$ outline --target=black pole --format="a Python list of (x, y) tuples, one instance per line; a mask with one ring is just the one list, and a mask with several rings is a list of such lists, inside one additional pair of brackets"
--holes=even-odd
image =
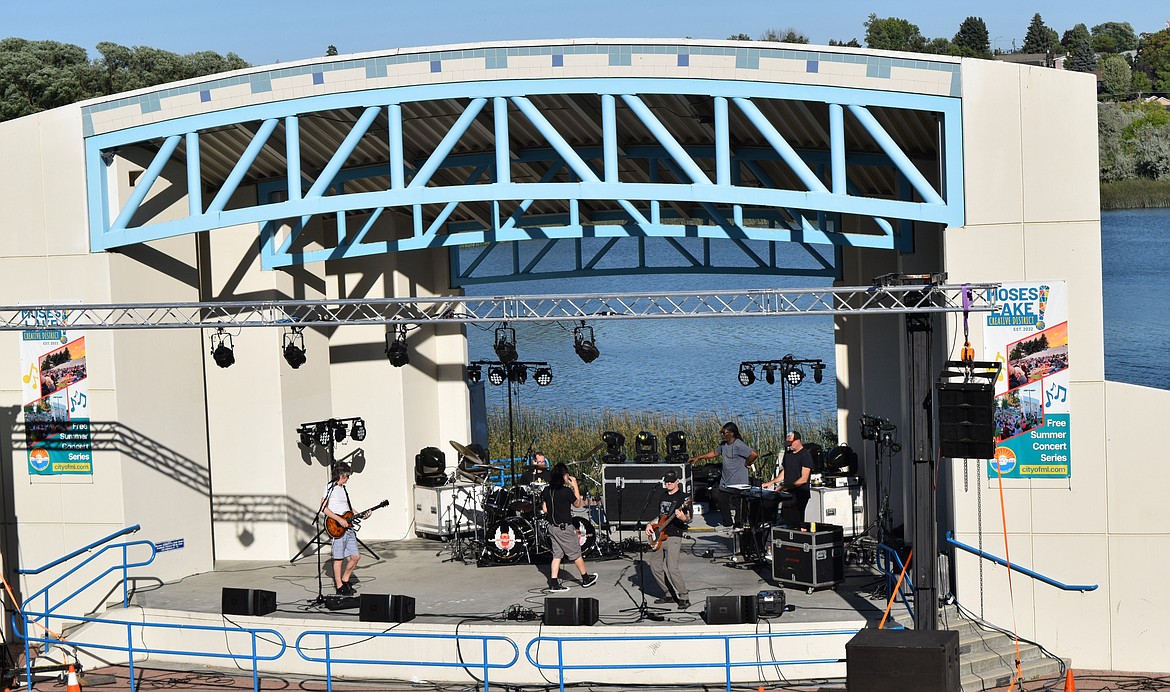
[(935, 462), (932, 439), (932, 373), (930, 352), (932, 344), (932, 318), (926, 314), (912, 314), (906, 316), (910, 389), (909, 393), (914, 494), (914, 525), (912, 565), (915, 591), (915, 630), (938, 630), (937, 572), (936, 567), (938, 550), (937, 545), (935, 507)]
[(515, 456), (514, 433), (513, 406), (513, 384), (511, 368), (510, 365), (507, 371), (507, 382), (509, 434), (509, 465), (510, 477), (509, 482), (513, 482), (516, 476), (515, 471)]
[(787, 375), (787, 371), (782, 369), (781, 376), (782, 422), (783, 429), (782, 431), (782, 435), (785, 439), (790, 429), (788, 423), (786, 394), (788, 386)]

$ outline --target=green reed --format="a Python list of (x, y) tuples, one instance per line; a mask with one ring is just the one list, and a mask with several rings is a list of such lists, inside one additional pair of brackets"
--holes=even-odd
[[(581, 462), (570, 467), (575, 476), (591, 479), (587, 492), (598, 495), (602, 449), (585, 458), (601, 441), (603, 432), (610, 431), (621, 433), (626, 439), (624, 452), (632, 461), (635, 435), (644, 430), (657, 436), (659, 454), (664, 457), (666, 437), (670, 432), (681, 431), (686, 434), (688, 454), (693, 456), (714, 450), (721, 441), (720, 430), (724, 423), (730, 421), (737, 424), (746, 443), (764, 457), (754, 474), (767, 480), (776, 474), (777, 454), (783, 450), (785, 433), (779, 412), (755, 410), (745, 414), (733, 415), (717, 410), (699, 414), (666, 414), (654, 412), (604, 409), (580, 411), (525, 408), (514, 412), (515, 453), (518, 458), (525, 456), (531, 444), (535, 450), (544, 452), (551, 462)], [(789, 417), (790, 428), (800, 431), (805, 443), (817, 443), (826, 451), (837, 445), (837, 415), (796, 413)], [(497, 405), (488, 407), (489, 453), (495, 459), (506, 459), (509, 455), (507, 407)]]

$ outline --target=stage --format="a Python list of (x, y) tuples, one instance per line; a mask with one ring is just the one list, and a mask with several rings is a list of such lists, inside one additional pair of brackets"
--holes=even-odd
[[(416, 616), (407, 623), (359, 622), (358, 609), (332, 610), (316, 603), (320, 584), (326, 594), (334, 592), (326, 546), (319, 561), (313, 552), (295, 562), (224, 562), (212, 571), (167, 584), (155, 584), (138, 574), (129, 612), (118, 607), (105, 612), (106, 620), (169, 623), (166, 629), (145, 629), (140, 647), (153, 652), (136, 657), (136, 664), (196, 661), (176, 651), (227, 651), (246, 669), (251, 663), (249, 638), (219, 628), (262, 628), (270, 632), (259, 637), (259, 654), (275, 649), (272, 631), (279, 632), (289, 647), (272, 661), (260, 661), (259, 674), (325, 675), (324, 649), (333, 657), (332, 674), (336, 678), (464, 683), (483, 679), (485, 642), (453, 641), (449, 635), (494, 638), (488, 658), (505, 664), (490, 671), (491, 684), (546, 685), (558, 682), (557, 664), (566, 665), (566, 683), (595, 682), (606, 684), (668, 683), (683, 675), (696, 683), (721, 684), (729, 671), (737, 683), (844, 678), (845, 644), (859, 628), (876, 626), (883, 612), (882, 577), (870, 567), (846, 566), (844, 581), (832, 590), (783, 589), (792, 610), (748, 624), (707, 625), (702, 617), (707, 596), (750, 596), (782, 588), (772, 579), (770, 564), (736, 561), (736, 534), (722, 533), (697, 516), (683, 547), (681, 566), (690, 594), (690, 608), (652, 604), (661, 594), (635, 548), (613, 556), (586, 555), (588, 569), (600, 576), (594, 587), (582, 588), (574, 566), (565, 564), (560, 575), (569, 592), (547, 593), (548, 561), (484, 566), (452, 559), (451, 542), (414, 537), (368, 544), (381, 560), (364, 553), (357, 571), (359, 594), (401, 594), (415, 598)], [(598, 623), (590, 627), (542, 625), (545, 597), (598, 599)], [(222, 615), (222, 588), (264, 589), (276, 593), (276, 610), (263, 616)], [(119, 626), (89, 626), (81, 640), (125, 642), (125, 629)], [(643, 569), (647, 603), (662, 620), (639, 617)], [(157, 560), (182, 559), (181, 551), (159, 553)], [(95, 668), (112, 661), (104, 654), (88, 663)], [(908, 622), (904, 606), (896, 605), (892, 615)], [(324, 632), (344, 632), (323, 644)], [(664, 663), (688, 670), (671, 671)]]

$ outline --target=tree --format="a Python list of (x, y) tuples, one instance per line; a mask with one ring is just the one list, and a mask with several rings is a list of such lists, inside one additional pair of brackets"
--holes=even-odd
[(916, 52), (921, 51), (926, 42), (918, 26), (904, 19), (892, 17), (888, 18), (879, 18), (872, 12), (864, 25), (867, 29), (865, 38), (867, 47), (875, 49)]
[(1140, 98), (1144, 95), (1148, 95), (1152, 90), (1152, 84), (1149, 78), (1144, 72), (1138, 71), (1133, 71), (1131, 78), (1131, 85), (1130, 89), (1136, 98)]
[(93, 64), (101, 75), (102, 94), (111, 94), (248, 67), (247, 63), (233, 53), (222, 56), (212, 51), (197, 52), (186, 56), (147, 46), (126, 47), (112, 42), (100, 42), (97, 48), (102, 57)]
[(1115, 100), (1124, 100), (1129, 97), (1132, 84), (1132, 77), (1129, 65), (1125, 59), (1116, 54), (1107, 54), (1101, 59), (1100, 64), (1103, 85), (1105, 92)]
[(940, 55), (960, 55), (956, 48), (949, 39), (943, 38), (935, 38), (926, 43), (921, 50), (925, 53)]
[(834, 39), (830, 39), (828, 43), (829, 46), (851, 47), (858, 48), (862, 47), (856, 38), (852, 38), (847, 42)]
[(765, 31), (760, 37), (760, 41), (782, 42), (786, 43), (809, 44), (810, 42), (809, 38), (792, 28), (781, 29), (771, 28)]
[(51, 41), (31, 41), (19, 38), (6, 38), (0, 41), (0, 120), (6, 120), (61, 106), (98, 95), (95, 85), (95, 73), (85, 50), (78, 46)]
[(967, 57), (991, 58), (990, 41), (989, 32), (983, 19), (979, 17), (969, 16), (962, 22), (952, 41), (956, 54)]
[(329, 44), (326, 49), (325, 56), (327, 57), (338, 56), (338, 51), (335, 45)]
[(1138, 46), (1134, 69), (1143, 73), (1149, 78), (1154, 91), (1163, 92), (1170, 92), (1170, 28), (1151, 34), (1143, 34)]
[(745, 33), (737, 33), (739, 34), (734, 34), (728, 37), (727, 40), (750, 41), (752, 40), (751, 36)]
[(1137, 49), (1138, 39), (1131, 24), (1127, 22), (1106, 22), (1093, 27), (1091, 31), (1093, 49), (1100, 53), (1118, 53)]
[(1077, 24), (1066, 33), (1062, 42), (1069, 54), (1069, 58), (1065, 61), (1064, 66), (1066, 70), (1082, 72), (1091, 72), (1096, 68), (1097, 60), (1091, 44), (1091, 36), (1084, 24)]
[(1044, 24), (1040, 14), (1036, 13), (1033, 17), (1028, 29), (1021, 49), (1023, 53), (1042, 54), (1055, 53), (1060, 45), (1057, 32)]

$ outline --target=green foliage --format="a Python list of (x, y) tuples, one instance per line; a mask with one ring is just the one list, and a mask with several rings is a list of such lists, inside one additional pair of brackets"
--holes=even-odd
[(1070, 55), (1064, 64), (1064, 69), (1072, 71), (1085, 72), (1091, 72), (1096, 68), (1097, 60), (1091, 44), (1091, 36), (1084, 24), (1078, 24), (1066, 33), (1062, 42)]
[(745, 33), (737, 33), (739, 34), (734, 34), (728, 37), (727, 40), (750, 41), (752, 40), (751, 36)]
[(888, 18), (879, 18), (871, 12), (868, 19), (864, 24), (866, 28), (866, 46), (875, 49), (916, 52), (920, 52), (927, 42), (922, 35), (918, 26), (904, 19), (892, 17)]
[(923, 46), (922, 53), (941, 55), (962, 55), (949, 39), (943, 38), (936, 38), (931, 40)]
[(1115, 100), (1122, 100), (1128, 97), (1132, 84), (1132, 76), (1128, 62), (1120, 56), (1115, 54), (1107, 54), (1101, 59), (1100, 64), (1103, 86), (1106, 93)]
[[(632, 457), (633, 441), (638, 432), (645, 430), (657, 435), (660, 455), (664, 453), (666, 434), (676, 430), (682, 430), (688, 436), (688, 451), (691, 456), (714, 450), (721, 441), (719, 433), (721, 426), (728, 421), (737, 422), (746, 443), (765, 456), (759, 475), (769, 478), (775, 475), (776, 453), (783, 449), (785, 433), (779, 412), (774, 410), (735, 415), (718, 411), (697, 415), (667, 414), (631, 411), (599, 410), (578, 411), (522, 409), (514, 413), (513, 427), (517, 444), (516, 454), (521, 457), (527, 449), (527, 441), (536, 439), (538, 448), (546, 454), (553, 463), (579, 460), (600, 441), (603, 431), (620, 432), (626, 439), (626, 455)], [(836, 415), (810, 416), (794, 412), (789, 419), (789, 427), (800, 430), (804, 442), (820, 444), (826, 451), (837, 445)], [(507, 406), (491, 406), (488, 411), (489, 453), (495, 459), (506, 459), (509, 455)], [(599, 477), (599, 458), (592, 458), (575, 467), (577, 476)], [(599, 492), (595, 486), (586, 491), (592, 493)]]
[(1040, 14), (1035, 13), (1027, 30), (1021, 52), (1032, 54), (1046, 54), (1050, 52), (1056, 53), (1060, 46), (1057, 32), (1045, 25)]
[(760, 39), (762, 41), (802, 44), (810, 44), (809, 38), (792, 28), (781, 29), (771, 28), (761, 34)]
[(94, 62), (101, 75), (103, 93), (111, 94), (248, 67), (247, 63), (232, 52), (225, 57), (210, 51), (194, 53), (186, 56), (147, 46), (126, 47), (112, 42), (101, 42), (96, 45), (101, 58)]
[(65, 105), (97, 95), (94, 88), (95, 72), (84, 50), (78, 46), (51, 41), (31, 41), (19, 38), (0, 39), (0, 121), (16, 118)]
[(1145, 73), (1151, 82), (1155, 91), (1170, 92), (1170, 28), (1151, 34), (1143, 34), (1138, 46), (1134, 67), (1135, 71), (1139, 71)]
[(338, 56), (338, 50), (335, 45), (329, 44), (326, 49), (325, 56), (327, 57)]
[[(1139, 178), (1162, 180), (1170, 179), (1170, 113), (1156, 104), (1139, 102), (1118, 104), (1104, 103), (1099, 108), (1099, 154), (1100, 176), (1102, 183), (1113, 183)], [(1115, 193), (1113, 204), (1126, 196)], [(1138, 206), (1149, 206), (1148, 199)]]
[(1091, 31), (1093, 50), (1100, 53), (1118, 53), (1137, 49), (1138, 39), (1131, 24), (1127, 22), (1107, 22), (1094, 26)]
[(1102, 210), (1145, 208), (1170, 208), (1170, 180), (1155, 180), (1135, 178), (1113, 182), (1101, 182), (1101, 206)]
[(847, 42), (834, 39), (830, 39), (828, 43), (829, 46), (851, 47), (858, 48), (862, 47), (856, 38), (852, 38)]
[(1140, 98), (1151, 93), (1153, 87), (1149, 78), (1144, 72), (1138, 71), (1133, 71), (1131, 77), (1131, 85), (1130, 90), (1136, 97)]
[(961, 24), (952, 41), (955, 50), (955, 54), (967, 57), (991, 58), (990, 41), (989, 33), (983, 18), (972, 16), (966, 18)]

